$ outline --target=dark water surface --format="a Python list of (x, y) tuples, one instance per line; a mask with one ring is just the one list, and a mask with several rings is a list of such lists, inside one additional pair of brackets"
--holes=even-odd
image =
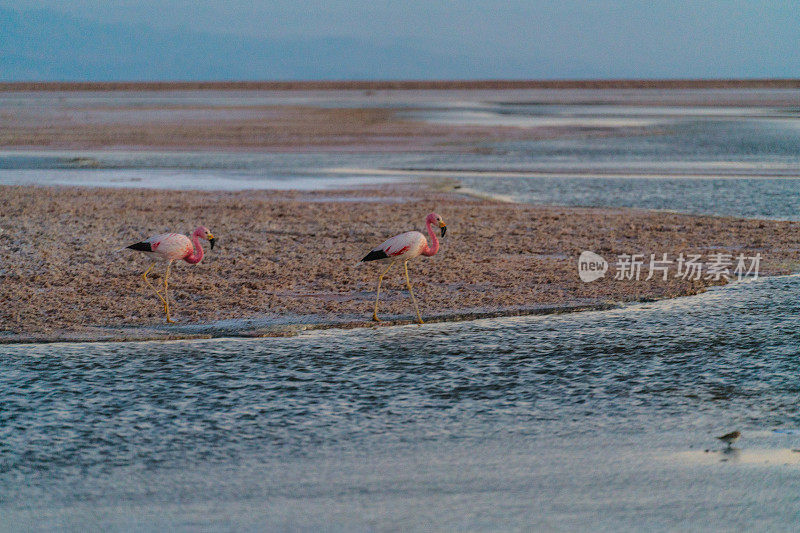
[[(800, 336), (796, 327), (800, 277), (783, 277), (740, 283), (698, 296), (601, 312), (307, 334), (281, 339), (4, 346), (0, 369), (0, 516), (6, 516), (0, 528), (96, 526), (149, 529), (327, 527), (339, 530), (378, 528), (511, 527), (625, 529), (717, 528), (724, 526), (790, 527), (800, 516), (800, 465), (771, 459), (770, 452), (800, 448)], [(719, 448), (713, 436), (735, 429), (742, 430), (744, 450), (766, 450), (761, 462), (701, 450)]]

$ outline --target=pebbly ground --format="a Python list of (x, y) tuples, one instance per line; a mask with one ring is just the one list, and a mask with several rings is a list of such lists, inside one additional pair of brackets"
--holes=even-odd
[[(388, 237), (413, 228), (424, 232), (424, 215), (435, 209), (449, 225), (438, 256), (413, 260), (409, 268), (423, 317), (438, 320), (570, 310), (694, 294), (725, 280), (676, 278), (673, 266), (667, 282), (659, 276), (646, 282), (647, 264), (639, 280), (614, 280), (614, 262), (619, 254), (664, 254), (762, 254), (761, 276), (795, 272), (800, 261), (800, 236), (796, 223), (697, 216), (652, 211), (547, 207), (504, 203), (413, 185), (364, 190), (308, 193), (258, 191), (212, 192), (0, 186), (0, 342), (192, 337), (196, 336), (289, 334), (304, 327), (369, 326), (380, 264), (358, 264), (365, 253)], [(164, 326), (163, 309), (139, 276), (151, 263), (144, 254), (120, 248), (153, 234), (170, 230), (189, 233), (202, 222), (220, 239), (200, 265), (178, 264), (169, 280), (175, 326)], [(396, 266), (384, 281), (380, 315), (390, 323), (408, 322), (414, 317), (401, 269)], [(577, 258), (584, 249), (594, 251), (613, 263), (604, 279), (584, 284), (577, 275)], [(165, 265), (158, 263), (153, 279), (160, 282)]]

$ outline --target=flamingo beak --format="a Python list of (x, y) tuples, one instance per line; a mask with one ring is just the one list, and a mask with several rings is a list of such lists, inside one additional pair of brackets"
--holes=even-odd
[(211, 236), (212, 237), (209, 237), (210, 248), (213, 250), (215, 243), (217, 239), (215, 237)]
[(439, 224), (441, 232), (441, 237), (443, 237), (445, 236), (447, 227), (446, 226), (444, 222), (440, 222)]

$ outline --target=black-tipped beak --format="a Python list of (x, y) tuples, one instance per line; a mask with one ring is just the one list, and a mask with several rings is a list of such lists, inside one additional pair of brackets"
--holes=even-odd
[(441, 235), (441, 237), (444, 237), (446, 233), (447, 228), (446, 225), (442, 224), (440, 227)]
[(217, 239), (213, 237), (209, 239), (210, 247), (213, 250), (215, 243)]

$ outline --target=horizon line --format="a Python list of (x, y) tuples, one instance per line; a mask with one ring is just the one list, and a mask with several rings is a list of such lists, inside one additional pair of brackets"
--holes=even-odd
[(22, 91), (164, 90), (282, 90), (432, 90), (465, 89), (489, 90), (532, 89), (687, 89), (782, 88), (793, 89), (800, 88), (800, 78), (691, 78), (623, 79), (529, 79), (525, 80), (505, 79), (426, 80), (422, 79), (396, 80), (290, 80), (276, 81), (262, 80), (146, 81), (0, 81), (0, 92)]

